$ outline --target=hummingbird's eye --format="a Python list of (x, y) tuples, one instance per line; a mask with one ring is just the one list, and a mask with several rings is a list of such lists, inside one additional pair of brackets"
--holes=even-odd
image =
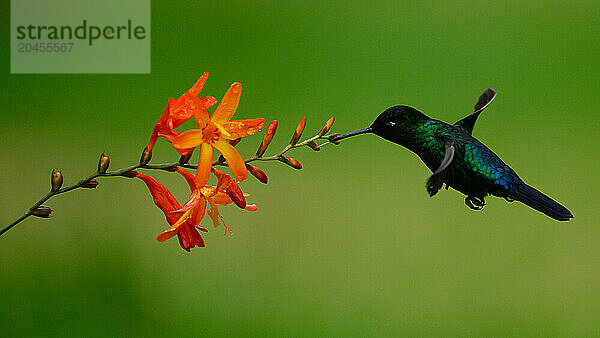
[(395, 122), (389, 121), (388, 123), (387, 121), (387, 125), (391, 127), (393, 127), (397, 124)]

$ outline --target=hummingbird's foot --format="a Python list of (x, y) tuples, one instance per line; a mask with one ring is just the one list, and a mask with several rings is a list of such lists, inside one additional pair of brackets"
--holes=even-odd
[(480, 197), (476, 196), (467, 196), (465, 199), (465, 204), (470, 208), (474, 210), (480, 210), (484, 207), (485, 203), (484, 199)]
[(513, 202), (516, 200), (511, 197), (505, 196), (504, 199), (508, 202)]

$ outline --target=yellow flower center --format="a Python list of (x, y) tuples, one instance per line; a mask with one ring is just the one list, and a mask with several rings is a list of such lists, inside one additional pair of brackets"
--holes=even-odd
[(216, 187), (212, 186), (205, 186), (201, 188), (200, 191), (204, 196), (207, 199), (209, 199), (215, 195), (216, 191)]
[(213, 122), (209, 121), (206, 126), (202, 131), (202, 138), (204, 143), (213, 143), (220, 139), (221, 138), (221, 134), (219, 129)]

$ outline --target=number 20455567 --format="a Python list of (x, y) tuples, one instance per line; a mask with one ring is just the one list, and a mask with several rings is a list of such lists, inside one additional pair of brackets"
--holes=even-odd
[(31, 52), (38, 53), (67, 53), (71, 52), (74, 43), (50, 43), (52, 42), (44, 43), (31, 43), (18, 43), (18, 52), (22, 52), (31, 53)]

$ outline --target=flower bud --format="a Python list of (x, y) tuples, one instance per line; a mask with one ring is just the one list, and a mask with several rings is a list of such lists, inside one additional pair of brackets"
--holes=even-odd
[(316, 151), (319, 151), (320, 150), (320, 146), (314, 141), (310, 141), (307, 145), (308, 146), (312, 149)]
[(263, 139), (256, 153), (257, 157), (261, 157), (264, 153), (272, 140), (277, 128), (277, 124), (278, 124), (277, 120), (273, 120), (270, 124), (267, 129), (267, 130), (264, 135)]
[(108, 155), (107, 155), (103, 152), (100, 157), (98, 164), (98, 173), (100, 174), (104, 174), (107, 170), (109, 166), (110, 162), (110, 159)]
[(268, 182), (268, 178), (266, 174), (260, 169), (257, 167), (251, 166), (253, 165), (246, 164), (246, 167), (249, 172), (261, 182), (265, 184)]
[(336, 133), (334, 133), (334, 135), (333, 133), (329, 139), (330, 142), (334, 144), (339, 145), (340, 143), (339, 139), (334, 141), (333, 139), (341, 135), (342, 134)]
[(242, 209), (246, 207), (246, 201), (242, 191), (235, 184), (236, 189), (232, 186), (231, 186), (224, 190), (224, 191), (238, 207), (242, 208)]
[(192, 150), (185, 155), (181, 155), (180, 159), (179, 160), (179, 164), (183, 165), (188, 163), (192, 156), (193, 152)]
[(325, 135), (330, 129), (331, 128), (333, 124), (335, 119), (333, 115), (332, 117), (329, 118), (325, 125), (319, 133), (318, 135), (321, 136)]
[(306, 117), (303, 117), (299, 122), (294, 133), (290, 142), (291, 145), (295, 145), (297, 143), (301, 136), (305, 128), (306, 124)]
[(228, 142), (229, 144), (234, 147), (243, 139), (241, 138), (236, 138), (238, 139), (230, 140)]
[(41, 205), (34, 210), (32, 211), (32, 215), (39, 217), (45, 218), (49, 218), (52, 211), (53, 210), (49, 207), (44, 205)]
[(51, 174), (51, 190), (54, 192), (58, 191), (62, 186), (63, 182), (63, 176), (61, 172), (56, 170), (53, 170)]
[(302, 169), (302, 166), (299, 161), (296, 160), (292, 158), (284, 156), (280, 156), (279, 160), (292, 167), (295, 169)]
[(152, 155), (152, 151), (147, 149), (148, 148), (144, 148), (144, 150), (141, 156), (139, 164), (142, 166), (148, 164), (151, 159)]
[(95, 188), (97, 187), (99, 183), (98, 181), (94, 179), (90, 179), (81, 185), (81, 187), (86, 188)]
[(133, 170), (129, 171), (128, 171), (120, 175), (122, 176), (130, 178), (133, 178), (137, 176), (138, 172), (137, 172)]

